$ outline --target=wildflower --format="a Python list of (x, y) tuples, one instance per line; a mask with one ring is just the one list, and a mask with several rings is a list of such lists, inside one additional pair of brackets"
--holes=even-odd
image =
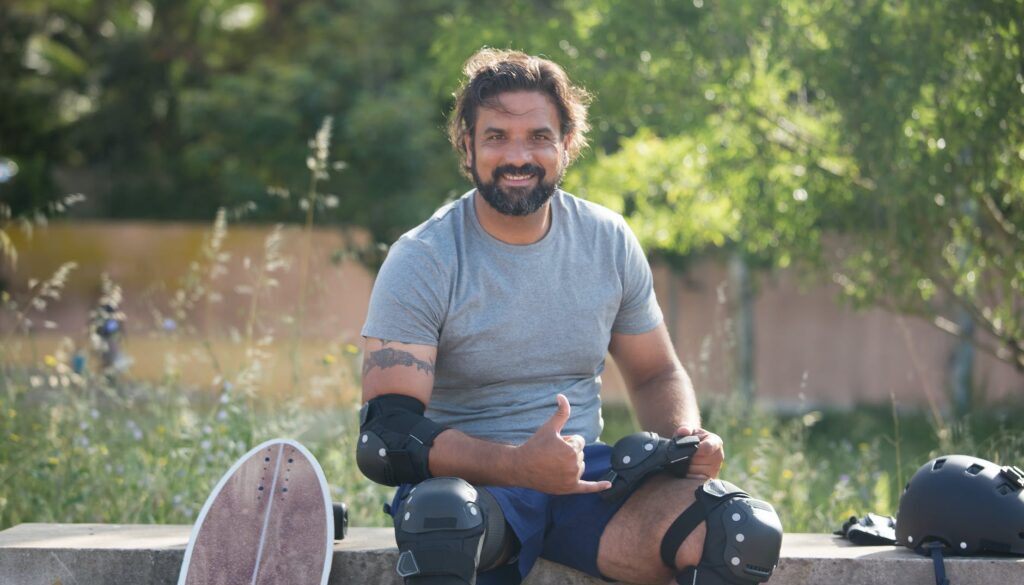
[(216, 416), (216, 420), (221, 421), (225, 421), (228, 417), (228, 415), (226, 411), (222, 410), (218, 412)]
[(765, 427), (760, 430), (760, 436), (763, 438), (770, 438), (771, 434), (768, 428), (766, 427)]
[(12, 408), (9, 408), (7, 412), (9, 418), (13, 419), (17, 417), (17, 411)]
[(164, 425), (160, 425), (156, 428), (156, 432), (160, 435), (164, 435), (166, 432), (166, 428)]
[(52, 355), (46, 355), (44, 358), (45, 365), (52, 368), (57, 366), (58, 362), (56, 358)]
[(330, 365), (335, 363), (336, 361), (336, 357), (332, 354), (328, 353), (323, 356), (322, 360), (325, 365)]
[(354, 355), (358, 353), (359, 349), (356, 345), (350, 343), (345, 345), (345, 352), (351, 355)]
[(177, 327), (176, 321), (171, 318), (165, 318), (163, 321), (162, 326), (164, 330), (169, 332), (171, 331), (175, 331)]
[(200, 448), (205, 451), (209, 450), (211, 446), (211, 441), (207, 439), (203, 440), (200, 444)]
[(847, 474), (842, 474), (839, 478), (839, 482), (843, 484), (849, 483), (851, 477)]
[(29, 378), (30, 386), (33, 388), (37, 388), (43, 384), (43, 378), (39, 376), (32, 376)]
[(748, 437), (753, 435), (753, 429), (749, 427), (745, 427), (743, 431), (743, 435)]
[(789, 469), (784, 469), (782, 473), (782, 478), (785, 480), (789, 480), (793, 479), (794, 475), (793, 471)]
[(59, 464), (60, 462), (58, 458), (52, 456), (47, 459), (47, 462), (51, 465), (55, 466)]
[(10, 433), (9, 436), (9, 440), (16, 443), (21, 441), (21, 436), (15, 433)]

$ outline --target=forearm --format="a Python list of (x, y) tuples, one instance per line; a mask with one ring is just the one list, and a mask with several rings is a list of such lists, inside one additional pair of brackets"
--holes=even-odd
[(643, 382), (630, 389), (630, 396), (639, 422), (643, 429), (667, 437), (672, 437), (680, 426), (687, 425), (693, 428), (700, 428), (700, 413), (692, 383), (685, 369), (680, 365)]
[(434, 477), (450, 476), (460, 478), (472, 484), (500, 486), (524, 485), (518, 472), (516, 447), (475, 438), (455, 429), (447, 429), (436, 437), (429, 453), (429, 470)]

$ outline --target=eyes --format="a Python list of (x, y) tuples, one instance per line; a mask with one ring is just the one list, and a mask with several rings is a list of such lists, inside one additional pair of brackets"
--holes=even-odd
[[(532, 143), (541, 144), (553, 143), (554, 139), (549, 133), (537, 133), (529, 136), (528, 140)], [(508, 141), (508, 136), (500, 133), (492, 133), (485, 136), (484, 141), (490, 143), (500, 143)]]

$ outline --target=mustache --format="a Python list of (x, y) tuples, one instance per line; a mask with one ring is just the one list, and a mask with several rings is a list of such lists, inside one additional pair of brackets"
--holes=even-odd
[(503, 165), (496, 167), (492, 173), (492, 178), (496, 180), (503, 175), (534, 175), (543, 180), (545, 173), (543, 167), (533, 164), (526, 164), (521, 166), (509, 165)]

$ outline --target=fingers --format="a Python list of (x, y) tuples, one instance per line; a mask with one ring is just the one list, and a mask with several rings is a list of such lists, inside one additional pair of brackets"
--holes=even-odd
[(586, 444), (585, 440), (582, 436), (578, 435), (565, 435), (561, 437), (563, 441), (571, 446), (576, 451), (582, 453), (583, 450)]
[(611, 483), (608, 481), (587, 481), (579, 480), (576, 486), (570, 493), (597, 493), (611, 488)]
[(689, 474), (695, 476), (699, 476), (707, 478), (716, 478), (724, 461), (724, 448), (722, 439), (718, 435), (703, 430), (704, 435), (692, 460), (690, 467)]
[(569, 418), (571, 410), (568, 399), (562, 394), (558, 394), (557, 397), (558, 406), (556, 411), (548, 421), (543, 426), (556, 434), (559, 434)]

